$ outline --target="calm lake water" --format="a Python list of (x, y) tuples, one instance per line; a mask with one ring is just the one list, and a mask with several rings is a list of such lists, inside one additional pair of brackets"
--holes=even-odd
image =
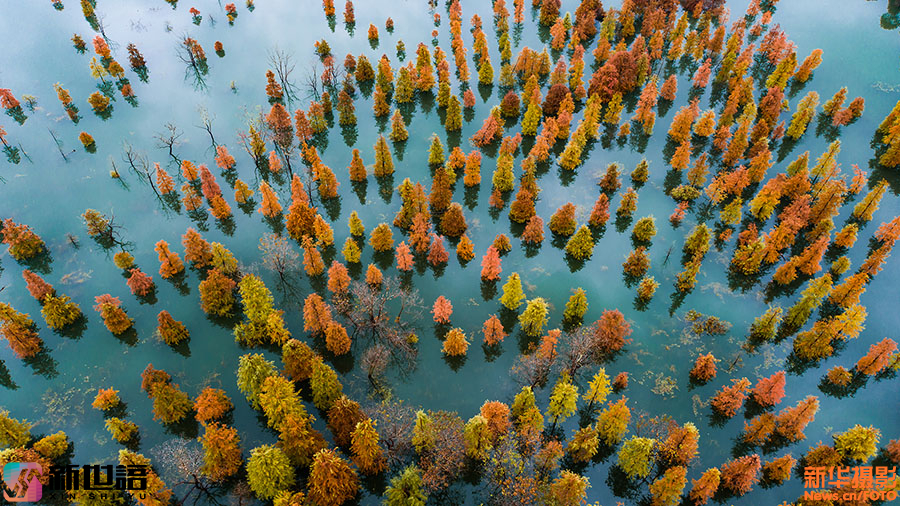
[[(46, 242), (53, 260), (43, 278), (80, 305), (88, 324), (76, 339), (47, 330), (20, 276), (23, 267), (6, 254), (0, 260), (0, 300), (32, 316), (49, 353), (39, 366), (27, 366), (2, 345), (0, 356), (13, 384), (0, 389), (0, 406), (35, 423), (34, 434), (65, 430), (75, 445), (74, 463), (113, 462), (120, 447), (104, 430), (102, 413), (89, 406), (98, 387), (114, 386), (128, 405), (128, 418), (140, 425), (142, 454), (174, 435), (152, 419), (151, 405), (140, 388), (140, 373), (148, 363), (168, 371), (192, 398), (205, 384), (223, 388), (235, 402), (234, 420), (245, 450), (277, 440), (236, 389), (234, 376), (241, 350), (229, 329), (211, 322), (200, 309), (197, 272), (188, 270), (186, 294), (159, 277), (154, 243), (163, 238), (181, 255), (180, 237), (188, 227), (200, 228), (206, 240), (224, 243), (247, 269), (258, 271), (270, 287), (294, 337), (306, 339), (299, 304), (311, 288), (304, 274), (291, 291), (279, 290), (277, 278), (260, 267), (259, 237), (271, 231), (259, 212), (241, 213), (217, 168), (198, 111), (209, 110), (216, 139), (236, 156), (238, 177), (254, 186), (257, 177), (236, 136), (259, 111), (268, 111), (265, 90), (268, 51), (278, 48), (294, 53), (298, 86), (317, 60), (312, 45), (324, 36), (335, 55), (366, 54), (373, 63), (385, 52), (397, 68), (396, 43), (403, 39), (410, 60), (419, 41), (431, 42), (434, 25), (426, 1), (356, 2), (356, 33), (347, 33), (339, 14), (336, 28), (329, 29), (318, 1), (261, 0), (251, 13), (241, 3), (237, 20), (230, 27), (218, 2), (202, 0), (194, 4), (204, 15), (201, 25), (192, 25), (185, 0), (174, 10), (161, 0), (97, 3), (116, 58), (127, 68), (126, 44), (136, 43), (149, 64), (148, 84), (128, 72), (140, 106), (134, 108), (119, 98), (108, 121), (95, 116), (84, 99), (96, 88), (88, 67), (92, 53), (78, 55), (68, 39), (77, 32), (89, 43), (93, 35), (74, 0), (57, 13), (48, 2), (5, 2), (0, 26), (6, 45), (0, 56), (0, 87), (37, 97), (37, 106), (23, 126), (0, 116), (11, 143), (29, 155), (16, 165), (0, 160), (0, 215), (30, 225)], [(726, 274), (734, 239), (722, 251), (710, 250), (696, 287), (677, 309), (670, 310), (682, 239), (697, 221), (691, 213), (677, 230), (667, 222), (674, 202), (662, 192), (667, 166), (663, 151), (671, 118), (686, 100), (691, 73), (680, 75), (678, 100), (657, 122), (656, 132), (642, 152), (626, 145), (596, 143), (572, 181), (562, 181), (555, 165), (541, 174), (537, 213), (545, 219), (568, 200), (578, 205), (578, 222), (585, 222), (598, 191), (594, 184), (609, 162), (622, 162), (628, 174), (643, 156), (650, 162), (650, 180), (640, 189), (636, 217), (655, 215), (659, 232), (652, 242), (650, 272), (662, 286), (643, 312), (634, 306), (634, 289), (623, 284), (621, 262), (632, 248), (629, 231), (609, 226), (583, 268), (573, 272), (549, 236), (536, 256), (527, 259), (517, 238), (502, 263), (504, 277), (518, 271), (529, 298), (540, 296), (552, 302), (550, 327), (559, 326), (572, 287), (583, 287), (590, 303), (585, 322), (595, 321), (604, 309), (619, 308), (632, 324), (634, 341), (606, 372), (628, 371), (632, 380), (626, 394), (635, 413), (668, 414), (680, 423), (694, 421), (701, 433), (700, 458), (689, 470), (688, 479), (727, 460), (745, 419), (739, 414), (720, 427), (710, 425), (708, 407), (697, 406), (732, 378), (759, 378), (784, 368), (790, 339), (749, 356), (740, 349), (751, 321), (768, 307), (759, 284), (745, 292), (730, 290)], [(897, 29), (881, 28), (886, 1), (781, 1), (774, 17), (796, 45), (799, 59), (821, 47), (825, 58), (804, 90), (790, 97), (792, 108), (807, 90), (817, 90), (823, 102), (842, 86), (867, 101), (863, 118), (842, 130), (839, 161), (846, 174), (854, 163), (869, 172), (871, 186), (881, 177), (893, 178), (891, 190), (849, 256), (855, 268), (865, 258), (864, 243), (879, 224), (899, 214), (897, 177), (875, 167), (871, 142), (876, 127), (900, 97), (900, 40)], [(510, 402), (519, 387), (509, 374), (521, 344), (518, 331), (503, 342), (500, 356), (487, 356), (480, 346), (482, 322), (500, 308), (498, 297), (486, 301), (480, 292), (479, 259), (498, 233), (513, 234), (505, 210), (495, 219), (487, 210), (495, 159), (485, 156), (476, 206), (465, 209), (477, 257), (463, 268), (454, 255), (440, 276), (427, 269), (412, 278), (427, 307), (441, 294), (453, 302), (453, 320), (474, 342), (463, 365), (454, 371), (445, 361), (428, 312), (420, 325), (419, 366), (409, 374), (388, 373), (393, 395), (414, 406), (455, 411), (468, 420), (486, 399)], [(799, 458), (810, 446), (858, 423), (882, 429), (881, 445), (900, 436), (900, 390), (896, 381), (871, 381), (853, 397), (837, 399), (818, 390), (822, 375), (834, 365), (852, 366), (874, 341), (897, 336), (899, 264), (891, 258), (861, 298), (869, 315), (861, 337), (801, 376), (789, 374), (783, 408), (813, 393), (822, 405), (804, 440), (786, 450)], [(170, 160), (155, 138), (171, 122), (181, 133), (177, 156), (208, 165), (216, 175), (234, 212), (235, 230), (224, 233), (211, 216), (202, 224), (163, 206), (123, 161), (123, 142), (165, 166)], [(386, 203), (372, 177), (364, 195), (354, 193), (346, 172), (352, 146), (360, 149), (367, 164), (372, 164), (375, 136), (388, 127), (372, 118), (372, 98), (356, 98), (359, 125), (354, 145), (334, 126), (319, 153), (341, 182), (339, 207), (332, 216), (337, 254), (348, 233), (346, 220), (357, 209), (368, 231), (392, 219), (401, 201), (395, 192)], [(131, 295), (111, 255), (87, 236), (80, 214), (89, 207), (114, 216), (139, 265), (157, 284), (157, 302), (148, 305)], [(409, 142), (395, 156), (395, 186), (406, 177), (431, 186), (426, 154), (433, 131), (450, 147), (435, 104), (419, 103), (411, 115)], [(137, 342), (126, 343), (109, 334), (92, 305), (102, 292), (118, 296), (136, 324)], [(186, 34), (198, 40), (208, 52), (209, 73), (201, 90), (187, 78), (176, 48)], [(153, 337), (157, 313), (166, 308), (191, 331), (188, 353), (179, 354)], [(733, 324), (727, 335), (685, 339), (684, 313), (691, 308)], [(794, 478), (782, 486), (754, 491), (728, 503), (739, 505), (777, 504), (803, 495), (802, 481)], [(687, 374), (697, 353), (710, 351), (723, 360), (717, 380), (703, 387), (690, 388)], [(590, 502), (613, 505), (618, 499), (606, 484), (613, 458), (588, 468)], [(364, 404), (369, 392), (365, 374), (356, 363), (337, 365), (345, 391)], [(806, 149), (816, 158), (831, 140), (815, 134), (815, 124), (791, 152), (777, 161), (773, 175)], [(498, 99), (496, 85), (490, 97), (479, 96), (473, 119), (465, 123), (458, 143), (469, 152), (468, 139)], [(69, 89), (82, 115), (75, 126), (65, 116), (52, 88), (57, 81)], [(512, 50), (543, 45), (526, 6), (526, 20)], [(489, 25), (490, 2), (462, 2), (466, 45), (471, 48), (468, 19), (476, 12)], [(451, 51), (446, 9), (441, 3), (438, 46)], [(85, 153), (76, 138), (82, 129), (95, 136), (97, 153)], [(373, 49), (365, 35), (369, 22), (379, 27), (380, 44)], [(492, 30), (486, 30), (497, 75), (500, 60)], [(275, 188), (285, 209), (291, 195), (287, 184)], [(733, 17), (744, 14), (747, 1), (729, 2)], [(677, 386), (668, 393), (654, 387), (669, 376)], [(60, 139), (69, 162), (62, 160), (48, 129)], [(323, 434), (325, 416), (309, 405)], [(567, 435), (577, 428), (577, 416), (563, 424)], [(454, 201), (465, 202), (464, 186), (457, 184)], [(122, 173), (121, 181), (108, 177), (112, 163)], [(359, 502), (375, 504), (379, 498), (364, 492)], [(383, 29), (388, 15), (396, 22), (393, 34)], [(225, 57), (214, 54), (213, 42), (224, 43)], [(787, 308), (799, 291), (775, 302)], [(576, 10), (577, 2), (565, 0), (561, 12)], [(540, 406), (546, 407), (549, 388), (539, 391)], [(372, 261), (372, 247), (365, 246), (362, 264)], [(700, 98), (701, 108), (709, 107), (709, 89)], [(853, 206), (847, 204), (836, 223), (842, 223)], [(739, 365), (729, 372), (723, 366), (740, 357)], [(460, 493), (470, 494), (474, 486), (458, 484)], [(356, 360), (365, 348), (360, 342), (353, 349)], [(77, 249), (66, 237), (77, 236)]]

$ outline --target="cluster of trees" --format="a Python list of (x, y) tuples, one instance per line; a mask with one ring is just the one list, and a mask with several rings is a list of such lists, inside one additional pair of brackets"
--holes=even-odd
[(193, 405), (187, 394), (180, 390), (178, 385), (173, 383), (171, 376), (165, 371), (153, 368), (152, 364), (149, 364), (141, 374), (141, 388), (153, 402), (154, 419), (158, 419), (165, 424), (171, 424), (183, 420), (193, 409)]
[[(246, 467), (248, 484), (258, 498), (281, 504), (341, 504), (358, 496), (361, 476), (393, 475), (385, 493), (387, 504), (421, 504), (456, 480), (466, 461), (484, 464), (495, 495), (511, 503), (581, 504), (586, 494), (588, 479), (562, 467), (562, 460), (584, 464), (602, 452), (617, 454), (616, 466), (632, 483), (646, 485), (652, 505), (677, 505), (685, 492), (693, 504), (704, 504), (718, 492), (743, 496), (761, 479), (777, 484), (789, 477), (796, 461), (789, 453), (764, 463), (758, 454), (744, 455), (707, 470), (688, 487), (687, 470), (697, 456), (699, 433), (695, 426), (655, 420), (651, 431), (627, 437), (632, 416), (626, 398), (608, 398), (628, 385), (627, 372), (611, 380), (601, 367), (579, 396), (579, 372), (625, 349), (632, 331), (620, 310), (605, 310), (593, 325), (581, 325), (589, 307), (585, 290), (575, 289), (562, 314), (568, 332), (549, 328), (551, 301), (526, 295), (518, 272), (508, 275), (499, 301), (535, 345), (517, 361), (514, 371), (527, 384), (510, 404), (490, 400), (466, 422), (453, 412), (406, 412), (389, 404), (366, 410), (345, 395), (337, 372), (325, 360), (366, 345), (361, 362), (373, 383), (391, 360), (414, 364), (417, 338), (413, 329), (421, 302), (408, 279), (420, 259), (437, 269), (450, 260), (445, 241), (457, 241), (456, 253), (463, 265), (476, 257), (469, 220), (452, 195), (461, 170), (466, 188), (480, 186), (482, 153), (497, 153), (489, 206), (501, 210), (510, 201), (509, 219), (525, 226), (520, 238), (527, 247), (543, 243), (545, 222), (537, 213), (539, 169), (554, 159), (564, 174), (578, 170), (603, 128), (620, 138), (645, 139), (678, 93), (676, 74), (661, 75), (653, 69), (674, 61), (693, 68), (692, 95), (714, 84), (721, 88), (724, 108), (701, 110), (697, 99), (675, 113), (667, 135), (673, 149), (668, 161), (677, 182), (668, 192), (677, 205), (669, 221), (676, 227), (704, 194), (720, 219), (714, 228), (701, 221), (686, 236), (675, 288), (681, 295), (694, 289), (706, 252), (738, 234), (730, 266), (734, 274), (758, 279), (772, 268), (772, 287), (808, 282), (799, 299), (786, 310), (774, 305), (752, 323), (749, 337), (760, 342), (793, 336), (793, 356), (810, 362), (831, 356), (837, 342), (858, 337), (867, 314), (859, 299), (900, 236), (900, 217), (879, 227), (865, 261), (851, 276), (846, 255), (822, 274), (825, 253), (849, 249), (879, 206), (888, 183), (871, 184), (858, 168), (848, 183), (837, 162), (841, 142), (834, 141), (811, 168), (808, 151), (768, 180), (775, 143), (801, 139), (818, 113), (819, 95), (811, 91), (799, 100), (790, 119), (780, 120), (787, 86), (803, 87), (822, 58), (818, 49), (801, 62), (781, 29), (769, 25), (775, 2), (768, 2), (759, 22), (759, 1), (727, 31), (720, 1), (683, 1), (681, 15), (675, 2), (625, 2), (620, 9), (604, 10), (600, 1), (582, 0), (574, 14), (561, 16), (559, 0), (532, 1), (555, 53), (570, 50), (554, 66), (549, 52), (522, 47), (513, 63), (506, 1), (493, 2), (499, 62), (492, 62), (481, 17), (472, 16), (473, 54), (480, 85), (500, 84), (502, 97), (470, 139), (474, 150), (446, 149), (439, 136), (432, 135), (427, 162), (434, 170), (431, 187), (406, 179), (397, 188), (402, 204), (392, 223), (380, 222), (368, 232), (356, 211), (350, 215), (342, 262), (325, 263), (335, 244), (333, 227), (314, 204), (327, 208), (338, 198), (339, 180), (317, 151), (337, 109), (339, 126), (351, 131), (357, 122), (356, 88), (373, 87), (374, 116), (391, 120), (390, 140), (399, 146), (410, 138), (402, 107), (435, 91), (447, 133), (457, 132), (475, 103), (462, 34), (462, 6), (455, 0), (447, 6), (458, 93), (452, 92), (450, 57), (419, 42), (415, 60), (395, 69), (385, 54), (374, 69), (367, 56), (347, 54), (341, 71), (326, 40), (315, 45), (325, 71), (315, 79), (315, 100), (290, 114), (291, 88), (271, 69), (265, 76), (270, 109), (240, 139), (262, 178), (256, 190), (232, 175), (238, 162), (223, 144), (216, 146), (216, 160), (239, 205), (256, 210), (303, 248), (303, 268), (313, 282), (326, 276), (330, 301), (313, 292), (303, 302), (304, 329), (312, 345), (291, 335), (261, 276), (241, 272), (232, 253), (189, 228), (182, 237), (183, 259), (163, 239), (155, 244), (161, 278), (178, 282), (188, 265), (199, 273), (201, 308), (212, 317), (232, 317), (239, 301), (242, 319), (233, 329), (236, 341), (246, 347), (281, 347), (283, 371), (257, 353), (242, 355), (237, 372), (238, 388), (278, 435), (278, 443), (252, 448)], [(141, 378), (157, 419), (169, 425), (194, 414), (203, 427), (203, 476), (217, 483), (235, 476), (244, 463), (237, 431), (223, 417), (234, 406), (223, 390), (207, 387), (192, 402), (167, 373), (148, 365)], [(747, 403), (761, 411), (744, 424), (743, 442), (755, 447), (799, 441), (820, 407), (814, 395), (776, 413), (769, 411), (785, 397), (784, 371), (756, 382), (741, 377), (722, 387), (708, 401), (716, 415), (730, 419)], [(588, 261), (610, 217), (610, 201), (621, 187), (620, 166), (611, 163), (598, 183), (601, 189), (586, 224), (576, 221), (576, 205), (569, 201), (555, 211), (546, 224), (572, 261)], [(216, 220), (228, 222), (233, 212), (211, 170), (183, 159), (175, 177), (157, 164), (153, 176), (161, 195), (178, 198), (175, 179), (184, 178), (180, 198), (187, 211), (201, 213), (205, 201)], [(87, 100), (97, 115), (110, 114), (114, 84), (127, 101), (135, 95), (103, 36), (96, 36), (91, 71), (100, 84)], [(639, 300), (650, 301), (659, 285), (651, 275), (649, 250), (658, 226), (653, 216), (643, 216), (630, 228), (634, 246), (622, 270), (636, 281)], [(805, 463), (871, 459), (877, 450), (878, 429), (856, 426), (807, 453)], [(32, 271), (22, 275), (50, 328), (60, 329), (82, 317), (79, 307)], [(43, 344), (30, 317), (0, 302), (0, 333), (19, 357), (35, 356)], [(837, 366), (827, 375), (837, 386), (898, 366), (897, 343), (886, 337), (849, 369)], [(440, 295), (431, 312), (444, 335), (443, 354), (465, 356), (472, 336), (453, 324), (453, 304)], [(12, 257), (23, 262), (44, 252), (44, 243), (30, 228), (6, 218), (0, 231)], [(286, 238), (274, 235), (261, 240), (265, 266), (285, 278), (299, 258)], [(900, 102), (879, 127), (883, 166), (900, 165)], [(650, 176), (646, 159), (630, 175), (633, 185), (622, 192), (616, 214), (626, 230), (638, 208), (638, 191)], [(507, 236), (500, 233), (482, 256), (480, 276), (486, 286), (501, 280), (503, 255), (512, 247)], [(133, 326), (118, 297), (98, 295), (95, 308), (112, 334), (123, 334)], [(156, 286), (123, 249), (114, 258), (134, 296), (150, 297)], [(861, 97), (845, 106), (846, 87), (821, 106), (833, 126), (847, 125), (863, 113)], [(373, 176), (390, 191), (395, 162), (386, 138), (380, 135), (374, 147)], [(399, 278), (386, 277), (375, 263), (367, 265), (364, 281), (350, 275), (367, 243), (377, 254), (395, 259)], [(157, 316), (159, 338), (173, 347), (190, 337), (186, 326), (164, 309)], [(102, 243), (119, 244), (112, 221), (93, 209), (83, 215), (89, 234)], [(314, 405), (326, 416), (334, 447), (317, 431), (300, 397), (298, 384), (309, 387)], [(18, 448), (29, 442), (23, 425), (0, 412), (1, 436)], [(486, 346), (497, 346), (511, 327), (492, 313), (481, 327)], [(703, 384), (717, 377), (716, 356), (699, 355), (688, 375)], [(133, 441), (139, 427), (112, 415), (105, 422), (116, 441)], [(182, 49), (189, 64), (205, 74), (206, 56), (199, 42), (186, 36)], [(360, 151), (354, 148), (348, 168), (350, 182), (362, 186), (369, 176)], [(64, 437), (34, 443), (35, 458), (58, 458)], [(93, 406), (111, 414), (121, 402), (116, 390), (99, 390)], [(579, 397), (589, 415), (568, 438), (556, 428), (578, 412)], [(132, 43), (127, 48), (131, 69), (145, 81), (148, 65)], [(853, 208), (850, 220), (837, 231), (837, 214), (869, 183), (870, 189)], [(290, 179), (290, 204), (281, 205), (275, 176), (285, 168)], [(56, 85), (57, 96), (72, 121), (78, 122), (78, 110), (67, 90)], [(539, 408), (533, 388), (555, 379), (546, 411)], [(585, 45), (595, 41), (595, 72), (585, 80)], [(0, 90), (0, 104), (14, 115), (19, 103), (9, 90)], [(152, 495), (166, 501), (172, 492), (153, 474)], [(309, 471), (306, 493), (296, 490), (295, 467)], [(150, 463), (145, 457), (123, 449), (119, 462)], [(524, 1), (514, 0), (514, 23), (523, 23)], [(630, 98), (638, 98), (633, 118), (621, 117)], [(97, 23), (92, 1), (83, 0), (84, 16)], [(345, 2), (344, 22), (355, 24), (353, 3)], [(336, 16), (333, 0), (322, 0), (326, 17)], [(367, 37), (376, 46), (379, 30), (370, 23)], [(823, 304), (826, 309), (807, 331), (802, 330)], [(224, 6), (230, 22), (238, 15), (234, 3)], [(522, 133), (505, 135), (506, 125), (518, 123)], [(753, 77), (765, 83), (757, 102)], [(305, 167), (296, 172), (292, 160), (298, 153)], [(72, 41), (81, 52), (87, 45), (77, 34)], [(521, 153), (521, 175), (516, 177), (514, 159)], [(719, 170), (707, 185), (710, 164)], [(82, 132), (85, 148), (94, 138)]]

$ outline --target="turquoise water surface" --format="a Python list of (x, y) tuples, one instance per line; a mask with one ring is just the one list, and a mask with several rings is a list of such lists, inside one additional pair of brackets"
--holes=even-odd
[[(120, 447), (104, 430), (102, 413), (90, 407), (97, 388), (113, 386), (128, 406), (128, 419), (140, 425), (140, 452), (152, 458), (154, 449), (171, 438), (196, 439), (198, 427), (175, 430), (155, 421), (139, 377), (148, 363), (169, 372), (192, 398), (207, 384), (224, 389), (234, 402), (233, 424), (240, 432), (245, 459), (252, 448), (278, 440), (237, 389), (233, 375), (244, 349), (235, 342), (229, 323), (211, 320), (199, 307), (198, 272), (188, 269), (183, 287), (160, 278), (154, 244), (162, 238), (183, 256), (180, 237), (189, 226), (232, 250), (245, 272), (257, 272), (272, 291), (293, 336), (313, 343), (303, 331), (302, 301), (317, 285), (301, 272), (288, 285), (262, 267), (258, 240), (272, 230), (259, 212), (240, 210), (214, 161), (215, 154), (201, 118), (208, 116), (215, 139), (237, 159), (237, 176), (255, 189), (260, 179), (237, 137), (260, 112), (268, 112), (265, 72), (275, 49), (292, 53), (299, 99), (288, 110), (307, 106), (306, 77), (322, 71), (313, 43), (325, 37), (340, 66), (346, 53), (366, 54), (374, 65), (384, 52), (396, 68), (414, 59), (417, 42), (432, 43), (432, 29), (452, 63), (447, 11), (443, 1), (433, 12), (426, 1), (356, 2), (356, 30), (346, 30), (339, 7), (337, 25), (330, 29), (318, 1), (260, 0), (251, 12), (242, 3), (232, 26), (218, 2), (197, 1), (204, 21), (193, 25), (186, 0), (173, 9), (164, 1), (99, 1), (96, 8), (116, 58), (127, 68), (127, 44), (135, 43), (148, 61), (148, 82), (126, 70), (137, 97), (134, 107), (118, 97), (108, 120), (93, 114), (85, 98), (97, 88), (89, 68), (93, 35), (76, 2), (68, 0), (59, 12), (48, 2), (5, 2), (0, 20), (6, 48), (0, 52), (0, 87), (38, 99), (23, 125), (0, 115), (9, 142), (20, 149), (21, 163), (0, 162), (0, 217), (28, 224), (45, 240), (51, 260), (39, 273), (61, 293), (71, 296), (88, 318), (83, 329), (65, 336), (47, 329), (20, 275), (25, 266), (7, 255), (0, 256), (0, 299), (35, 319), (46, 349), (38, 361), (22, 362), (4, 345), (0, 349), (5, 384), (0, 389), (0, 407), (34, 423), (33, 435), (65, 431), (74, 445), (73, 463), (113, 463)], [(615, 361), (603, 365), (610, 376), (627, 370), (632, 380), (625, 392), (634, 415), (670, 415), (677, 423), (694, 422), (700, 430), (700, 458), (689, 468), (688, 480), (729, 459), (745, 422), (743, 411), (723, 424), (713, 424), (706, 401), (733, 378), (756, 380), (785, 368), (791, 340), (765, 345), (752, 354), (742, 349), (750, 322), (773, 302), (787, 308), (800, 296), (797, 289), (774, 301), (766, 300), (764, 281), (745, 290), (729, 285), (728, 269), (735, 238), (706, 256), (695, 288), (678, 306), (672, 298), (684, 235), (702, 218), (712, 227), (719, 214), (691, 211), (678, 229), (667, 222), (675, 204), (663, 191), (669, 180), (666, 131), (679, 107), (686, 104), (693, 68), (679, 73), (679, 96), (668, 110), (659, 110), (655, 133), (645, 144), (597, 141), (573, 177), (552, 165), (539, 170), (537, 213), (546, 221), (565, 202), (576, 203), (578, 223), (585, 222), (599, 191), (595, 184), (610, 162), (621, 162), (627, 175), (643, 157), (650, 161), (650, 179), (640, 189), (636, 217), (655, 216), (658, 230), (650, 248), (651, 270), (661, 287), (646, 308), (635, 304), (635, 288), (624, 283), (620, 264), (632, 248), (629, 227), (618, 231), (611, 221), (583, 268), (573, 268), (549, 233), (537, 255), (527, 256), (504, 210), (492, 215), (488, 203), (496, 153), (485, 150), (480, 188), (472, 192), (457, 183), (453, 200), (463, 204), (477, 258), (463, 266), (452, 252), (445, 270), (418, 270), (411, 278), (427, 308), (418, 327), (418, 361), (412, 371), (388, 370), (386, 382), (392, 396), (416, 408), (455, 411), (466, 421), (487, 400), (510, 402), (520, 387), (509, 371), (529, 340), (516, 328), (496, 353), (481, 348), (481, 325), (500, 310), (499, 295), (485, 297), (480, 280), (480, 258), (499, 232), (511, 236), (514, 249), (502, 258), (503, 277), (518, 271), (529, 299), (540, 296), (552, 303), (549, 327), (561, 327), (563, 307), (575, 286), (586, 290), (589, 306), (584, 322), (594, 322), (605, 309), (620, 309), (631, 324), (633, 341)], [(790, 37), (801, 60), (815, 48), (824, 49), (824, 60), (802, 91), (786, 94), (792, 109), (807, 91), (816, 90), (824, 102), (843, 85), (866, 101), (864, 116), (840, 130), (841, 150), (838, 160), (846, 175), (854, 164), (869, 172), (869, 188), (885, 177), (892, 186), (849, 257), (855, 270), (865, 258), (867, 241), (879, 224), (900, 214), (897, 172), (877, 166), (872, 145), (875, 130), (900, 97), (900, 39), (897, 29), (882, 28), (885, 1), (784, 0), (772, 18)], [(850, 368), (876, 341), (897, 337), (900, 266), (891, 257), (861, 298), (869, 314), (861, 336), (801, 375), (789, 374), (782, 408), (814, 394), (822, 405), (804, 440), (774, 454), (761, 455), (764, 461), (789, 452), (798, 459), (809, 447), (857, 424), (881, 429), (881, 446), (900, 436), (900, 389), (895, 378), (871, 379), (851, 397), (837, 398), (819, 390), (825, 371), (838, 364)], [(381, 222), (391, 223), (401, 201), (395, 190), (387, 199), (372, 176), (363, 192), (353, 188), (346, 171), (354, 147), (371, 166), (377, 133), (388, 133), (391, 124), (372, 117), (372, 96), (356, 95), (357, 129), (348, 133), (335, 124), (317, 151), (341, 182), (337, 204), (319, 207), (336, 232), (332, 257), (340, 260), (350, 212), (358, 211), (368, 232)], [(406, 118), (410, 139), (394, 149), (394, 188), (407, 177), (430, 187), (428, 148), (434, 132), (446, 146), (473, 150), (468, 140), (498, 100), (498, 87), (478, 88), (468, 19), (477, 12), (484, 21), (496, 77), (501, 67), (489, 2), (463, 2), (463, 30), (477, 103), (458, 136), (447, 136), (434, 98), (421, 98)], [(233, 227), (223, 227), (211, 215), (199, 221), (164, 204), (124, 160), (127, 146), (176, 175), (180, 172), (157, 137), (177, 128), (176, 155), (212, 169), (234, 213)], [(148, 302), (132, 296), (111, 254), (88, 236), (80, 216), (89, 207), (112, 216), (141, 269), (155, 278), (157, 300)], [(441, 354), (443, 330), (435, 327), (427, 310), (440, 294), (453, 302), (452, 324), (463, 329), (473, 343), (462, 365), (448, 363)], [(347, 394), (364, 405), (378, 402), (359, 361), (368, 344), (362, 338), (353, 345), (352, 358), (332, 361)], [(116, 339), (93, 309), (94, 297), (107, 292), (120, 298), (137, 331), (132, 339)], [(589, 502), (640, 504), (640, 496), (617, 497), (609, 476), (615, 456), (580, 471), (590, 479)], [(771, 177), (806, 149), (814, 161), (834, 139), (814, 121), (806, 135), (787, 153), (773, 148), (776, 160)], [(769, 506), (803, 495), (802, 478), (794, 477), (781, 487), (761, 487), (727, 504)], [(165, 308), (192, 333), (188, 345), (174, 350), (154, 337), (157, 313)], [(183, 37), (194, 37), (207, 50), (209, 72), (199, 84), (178, 56)], [(733, 324), (725, 335), (696, 337), (683, 317), (690, 308)], [(700, 352), (719, 356), (719, 376), (706, 386), (690, 386), (687, 373)], [(527, 1), (524, 25), (514, 31), (513, 52), (545, 45)], [(485, 502), (484, 487), (460, 479), (438, 503)], [(58, 82), (69, 90), (82, 115), (77, 126), (68, 120), (52, 88)], [(374, 485), (360, 493), (360, 504), (377, 503), (384, 488)], [(290, 201), (290, 186), (285, 177), (274, 187), (285, 210)], [(86, 153), (77, 139), (82, 130), (96, 139), (97, 153)], [(75, 32), (87, 41), (88, 53), (78, 54), (68, 40)], [(376, 48), (365, 37), (369, 22), (379, 27), (380, 39)], [(319, 430), (330, 437), (322, 414), (307, 402)], [(747, 1), (728, 2), (733, 20), (744, 13)], [(537, 390), (539, 407), (546, 408), (551, 387)], [(562, 424), (567, 437), (579, 426), (577, 415)], [(403, 39), (408, 58), (400, 64), (394, 47)], [(834, 221), (840, 228), (853, 207), (848, 203)], [(374, 261), (372, 247), (364, 246), (362, 266)], [(702, 110), (711, 106), (709, 88), (699, 98)], [(278, 350), (257, 350), (280, 365)], [(578, 2), (564, 0), (561, 12), (574, 12)], [(223, 57), (212, 51), (215, 40), (224, 43)], [(395, 21), (393, 34), (383, 28), (388, 15)], [(442, 15), (440, 28), (432, 21), (434, 11)], [(157, 464), (164, 479), (174, 471)], [(398, 274), (392, 260), (384, 275)], [(634, 98), (622, 118), (633, 116)], [(585, 55), (589, 77), (592, 45)]]

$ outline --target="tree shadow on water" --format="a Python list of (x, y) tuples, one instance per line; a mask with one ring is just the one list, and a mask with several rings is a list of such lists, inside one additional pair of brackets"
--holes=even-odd
[(14, 381), (11, 376), (8, 368), (3, 360), (0, 360), (0, 386), (1, 386), (10, 390), (16, 390), (20, 387)]
[(45, 349), (41, 349), (38, 353), (30, 357), (24, 358), (22, 361), (33, 370), (33, 372), (48, 379), (52, 379), (58, 376), (58, 369), (57, 371), (58, 362)]

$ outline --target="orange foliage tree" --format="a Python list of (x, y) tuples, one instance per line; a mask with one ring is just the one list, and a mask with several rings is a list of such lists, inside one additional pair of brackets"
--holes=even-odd
[(105, 325), (109, 331), (116, 335), (121, 334), (131, 328), (134, 323), (132, 319), (128, 317), (124, 310), (120, 307), (121, 303), (119, 299), (108, 294), (104, 294), (95, 297), (96, 304), (94, 308), (102, 317)]
[(356, 495), (359, 487), (356, 473), (345, 460), (340, 457), (334, 450), (322, 449), (314, 455), (310, 471), (308, 484), (309, 490), (309, 499), (315, 503), (324, 506), (336, 506), (342, 504)]
[(160, 275), (165, 279), (178, 275), (184, 271), (184, 267), (182, 262), (178, 255), (170, 250), (166, 241), (160, 239), (155, 246), (155, 251), (157, 252), (160, 263), (161, 263), (159, 271)]
[(711, 352), (707, 354), (698, 356), (689, 374), (691, 379), (698, 382), (705, 383), (716, 376), (716, 367), (715, 365), (716, 359)]
[(183, 323), (174, 319), (168, 311), (164, 310), (158, 314), (157, 321), (158, 321), (157, 332), (158, 336), (167, 344), (173, 346), (189, 338), (189, 333)]
[(808, 396), (800, 401), (793, 407), (789, 407), (782, 410), (776, 417), (776, 423), (775, 432), (779, 435), (791, 441), (798, 441), (806, 437), (802, 432), (808, 424), (812, 422), (819, 407), (819, 403), (817, 397), (813, 396)]
[(195, 416), (196, 420), (202, 423), (206, 423), (221, 418), (229, 411), (233, 408), (233, 404), (226, 394), (224, 390), (206, 386), (200, 393), (194, 401)]
[(729, 461), (722, 465), (720, 470), (721, 476), (720, 487), (736, 495), (743, 495), (750, 491), (754, 485), (758, 482), (758, 477), (761, 466), (760, 458), (758, 454), (752, 454)]
[(885, 338), (879, 342), (871, 345), (868, 353), (859, 360), (856, 365), (856, 370), (862, 374), (870, 376), (879, 373), (887, 367), (896, 353), (898, 347), (896, 342), (889, 338)]
[(35, 330), (35, 326), (32, 320), (24, 313), (19, 313), (7, 304), (0, 302), (0, 336), (6, 339), (9, 346), (19, 358), (25, 358), (30, 357), (38, 353), (42, 347), (43, 343)]
[(503, 341), (507, 334), (505, 332), (502, 324), (496, 315), (491, 315), (491, 317), (486, 320), (483, 326), (484, 342), (489, 346), (497, 344)]
[(747, 378), (742, 378), (738, 380), (732, 380), (732, 385), (725, 386), (709, 401), (714, 411), (723, 416), (730, 418), (734, 416), (739, 408), (742, 406), (745, 399), (751, 383)]

